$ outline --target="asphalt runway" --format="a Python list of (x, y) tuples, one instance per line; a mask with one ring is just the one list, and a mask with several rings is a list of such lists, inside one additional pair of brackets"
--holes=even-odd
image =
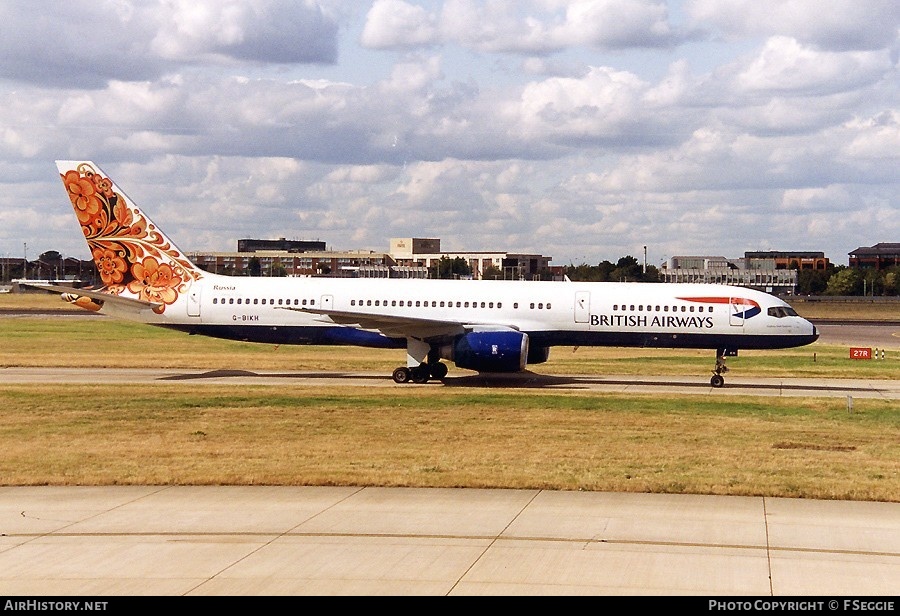
[(823, 321), (824, 322), (814, 322), (820, 334), (819, 342), (829, 344), (845, 345), (856, 347), (869, 347), (896, 351), (900, 351), (900, 322), (894, 322), (881, 324)]

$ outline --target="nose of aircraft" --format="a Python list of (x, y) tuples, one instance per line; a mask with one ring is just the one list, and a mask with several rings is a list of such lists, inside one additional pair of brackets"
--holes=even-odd
[[(819, 333), (817, 327), (807, 319), (803, 319), (803, 325), (802, 329), (804, 333), (803, 335), (809, 337), (808, 342), (809, 343), (815, 342), (819, 337)], [(810, 334), (805, 332), (812, 332)]]

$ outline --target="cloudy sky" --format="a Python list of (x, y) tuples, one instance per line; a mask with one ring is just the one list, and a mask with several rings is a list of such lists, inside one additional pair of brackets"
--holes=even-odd
[(239, 237), (325, 240), (330, 249), (387, 251), (391, 237), (439, 237), (445, 250), (502, 250), (548, 254), (556, 265), (595, 263), (631, 255), (657, 265), (672, 255), (742, 256), (748, 250), (824, 251), (835, 264), (847, 265), (847, 252), (879, 242), (900, 242), (900, 15), (896, 0), (329, 0), (5, 0), (0, 3), (0, 256), (35, 258), (47, 249), (87, 259), (88, 252), (56, 171), (54, 159), (93, 159), (184, 250), (235, 250)]

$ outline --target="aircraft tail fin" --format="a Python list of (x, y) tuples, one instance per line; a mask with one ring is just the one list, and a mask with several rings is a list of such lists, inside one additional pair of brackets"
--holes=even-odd
[(186, 293), (192, 283), (207, 274), (191, 262), (171, 241), (95, 163), (88, 161), (56, 161), (58, 169), (104, 286), (103, 293), (135, 299), (153, 306), (153, 312), (161, 313)]

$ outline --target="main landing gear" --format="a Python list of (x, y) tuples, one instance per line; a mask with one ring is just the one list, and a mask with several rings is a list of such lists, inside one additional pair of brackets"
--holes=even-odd
[(715, 369), (713, 371), (713, 375), (710, 380), (711, 386), (717, 388), (723, 387), (725, 382), (724, 378), (722, 375), (729, 370), (725, 363), (725, 359), (726, 355), (736, 355), (737, 351), (729, 351), (725, 349), (719, 349), (717, 352)]
[(393, 380), (397, 383), (404, 383), (411, 382), (421, 384), (428, 382), (428, 379), (443, 380), (449, 371), (445, 363), (437, 362), (433, 363), (423, 363), (413, 368), (402, 366), (397, 368), (393, 371), (392, 376)]

